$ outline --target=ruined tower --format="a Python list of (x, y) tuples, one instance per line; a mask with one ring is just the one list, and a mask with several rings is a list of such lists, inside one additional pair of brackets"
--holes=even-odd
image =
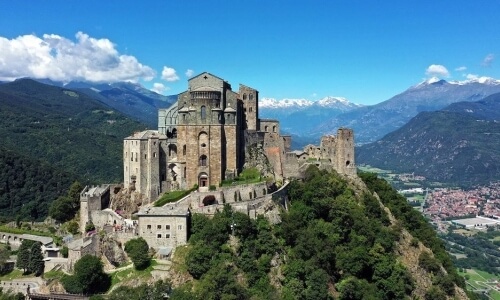
[(254, 131), (259, 131), (258, 102), (258, 91), (254, 89), (244, 85), (240, 84), (239, 89), (239, 96), (241, 100), (242, 104), (244, 120), (243, 121), (244, 129)]
[(341, 128), (337, 130), (336, 141), (335, 159), (334, 166), (338, 173), (355, 176), (356, 174), (356, 170), (354, 152), (354, 134), (352, 129)]

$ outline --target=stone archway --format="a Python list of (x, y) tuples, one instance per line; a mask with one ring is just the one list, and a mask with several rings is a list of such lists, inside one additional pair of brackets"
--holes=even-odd
[(207, 197), (206, 195), (202, 201), (203, 205), (203, 206), (207, 206), (215, 204), (217, 204), (217, 203), (216, 199), (214, 195), (207, 195)]
[(200, 173), (198, 183), (198, 187), (199, 185), (200, 190), (208, 190), (209, 183), (209, 179), (207, 174), (205, 173)]

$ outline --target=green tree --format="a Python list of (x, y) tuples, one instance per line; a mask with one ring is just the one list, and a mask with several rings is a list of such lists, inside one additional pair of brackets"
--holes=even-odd
[(63, 277), (62, 283), (67, 292), (78, 294), (86, 294), (86, 295), (105, 292), (109, 287), (111, 283), (110, 277), (103, 270), (103, 265), (99, 258), (95, 256), (86, 254), (77, 261), (74, 267), (74, 275)]
[(190, 249), (189, 254), (186, 258), (186, 263), (188, 271), (194, 278), (198, 279), (210, 269), (212, 257), (215, 255), (215, 251), (211, 247), (207, 245), (202, 241), (197, 243)]
[(446, 300), (447, 298), (445, 292), (444, 292), (439, 288), (435, 286), (432, 286), (426, 293), (424, 297), (425, 300)]
[(66, 258), (68, 257), (68, 254), (69, 250), (67, 246), (64, 246), (62, 247), (60, 252), (63, 257)]
[(83, 187), (80, 183), (79, 181), (74, 181), (76, 182), (73, 182), (68, 191), (68, 198), (70, 198), (73, 205), (73, 207), (76, 211), (79, 209), (80, 205), (80, 193), (83, 189)]
[(65, 224), (66, 226), (66, 230), (70, 233), (74, 235), (78, 234), (80, 231), (79, 225), (77, 221), (75, 220), (71, 220)]
[(9, 245), (0, 245), (0, 275), (5, 273), (8, 272), (9, 268), (6, 266), (8, 266), (7, 261), (8, 260), (10, 256), (10, 252)]
[(17, 268), (22, 269), (23, 269), (24, 273), (27, 273), (29, 269), (30, 258), (31, 254), (30, 255), (32, 245), (34, 244), (34, 241), (30, 240), (24, 239), (21, 244), (18, 250), (17, 258), (17, 262), (16, 264)]
[(149, 251), (149, 247), (146, 241), (142, 237), (130, 240), (125, 243), (125, 250), (128, 255), (131, 259), (134, 264), (134, 267), (138, 270), (142, 270), (148, 267), (150, 264), (151, 259), (148, 252)]
[(40, 242), (36, 242), (31, 246), (30, 253), (30, 257), (29, 261), (28, 270), (29, 273), (33, 273), (37, 276), (39, 276), (43, 274), (44, 268), (44, 264), (42, 251)]
[(73, 201), (71, 198), (64, 196), (60, 196), (52, 203), (49, 209), (49, 213), (50, 217), (51, 217), (59, 222), (65, 222), (73, 218), (75, 214), (75, 210), (73, 206)]

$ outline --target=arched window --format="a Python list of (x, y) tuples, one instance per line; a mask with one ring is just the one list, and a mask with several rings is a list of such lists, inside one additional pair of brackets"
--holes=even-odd
[(276, 126), (273, 126), (273, 132), (277, 133), (276, 132)]
[(201, 119), (204, 120), (206, 119), (206, 108), (205, 106), (201, 106)]
[(170, 144), (168, 147), (169, 154), (168, 154), (170, 157), (175, 156), (177, 156), (177, 148), (175, 144)]
[(198, 141), (199, 147), (204, 147), (201, 145), (205, 144), (205, 146), (209, 144), (209, 140), (207, 132), (201, 131), (198, 137), (199, 140)]
[(243, 95), (243, 100), (246, 100), (247, 98), (247, 96), (245, 92)]
[(199, 166), (207, 166), (207, 156), (205, 155), (201, 155), (199, 161)]
[(183, 155), (186, 155), (186, 145), (183, 145)]
[(249, 94), (249, 100), (253, 100), (253, 94)]
[(265, 128), (265, 132), (268, 132), (268, 126), (266, 124)]

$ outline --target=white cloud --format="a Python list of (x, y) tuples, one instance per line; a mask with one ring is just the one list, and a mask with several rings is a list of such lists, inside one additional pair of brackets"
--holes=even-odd
[(192, 77), (194, 74), (194, 70), (190, 69), (188, 69), (185, 74), (188, 78)]
[(172, 68), (165, 66), (164, 65), (161, 78), (169, 82), (173, 82), (179, 80), (179, 76), (176, 74), (176, 70)]
[(445, 77), (449, 77), (449, 71), (442, 65), (431, 64), (426, 70), (426, 75), (430, 76)]
[(465, 77), (469, 80), (476, 79), (480, 77), (476, 74), (467, 74)]
[(170, 89), (163, 84), (161, 83), (155, 83), (154, 82), (153, 87), (151, 90), (159, 94), (164, 94), (162, 93), (166, 91)]
[(495, 57), (494, 54), (491, 53), (489, 54), (484, 58), (482, 64), (480, 65), (487, 67), (491, 66), (491, 65), (493, 62)]
[(98, 82), (110, 82), (127, 81), (136, 82), (140, 79), (151, 80), (155, 75), (155, 71), (151, 68), (142, 64), (133, 56), (120, 54), (113, 43), (108, 39), (103, 38), (99, 39), (93, 38), (83, 32), (79, 32), (75, 35), (76, 41), (53, 34), (44, 34), (42, 38), (32, 35), (26, 35), (11, 39), (0, 37), (0, 79), (9, 81), (22, 77), (47, 78), (57, 81), (68, 82), (72, 80)]
[(455, 68), (455, 71), (462, 72), (468, 69), (466, 68), (468, 67), (463, 66), (459, 66), (461, 67)]

